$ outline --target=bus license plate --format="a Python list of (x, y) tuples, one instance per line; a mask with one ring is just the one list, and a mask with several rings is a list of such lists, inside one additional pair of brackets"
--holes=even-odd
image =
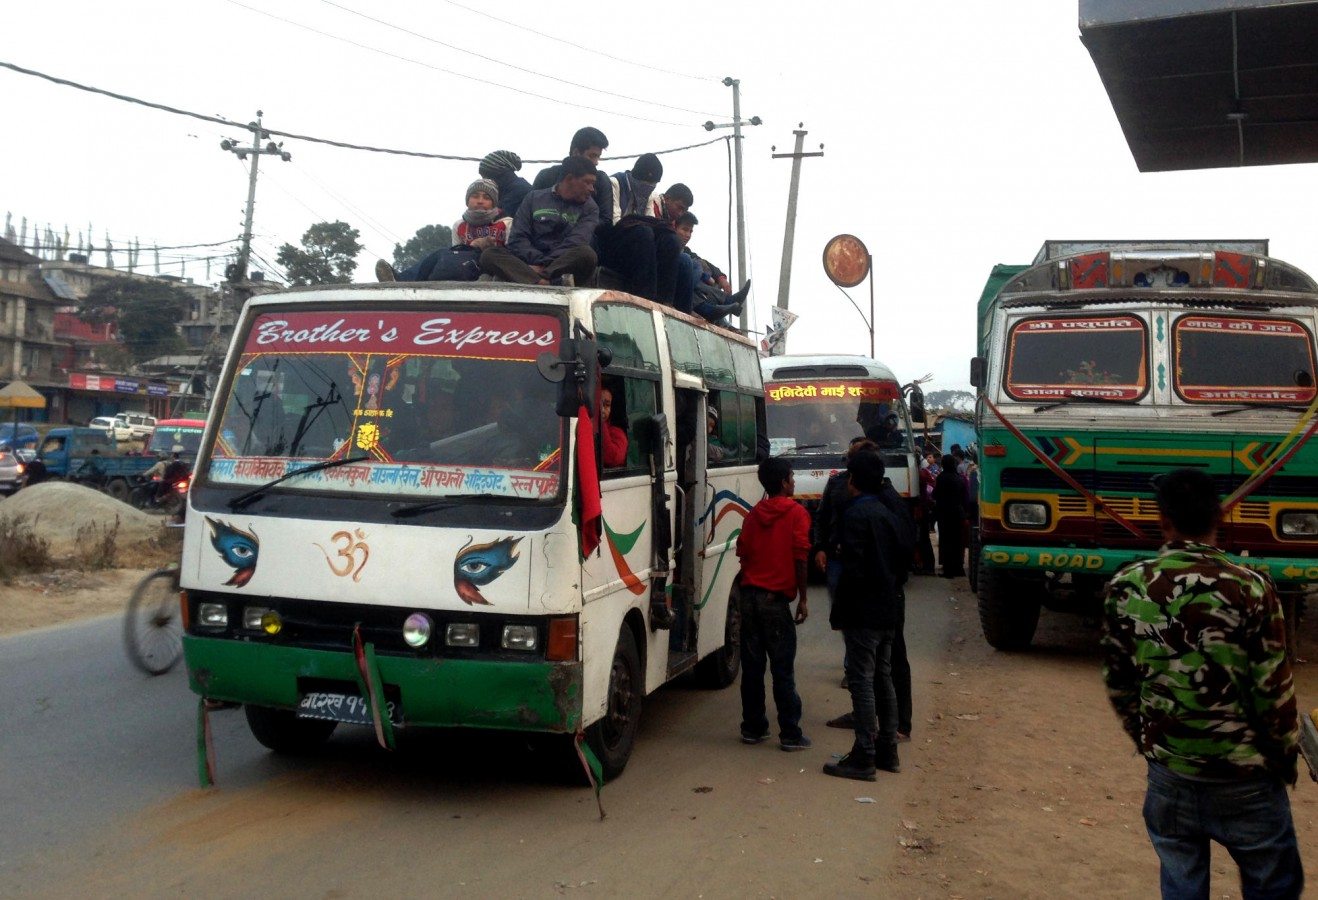
[[(350, 724), (369, 725), (373, 724), (370, 708), (362, 696), (330, 692), (309, 692), (302, 697), (296, 711), (297, 717), (331, 720)], [(386, 701), (390, 720), (395, 725), (401, 724), (401, 716), (397, 705), (392, 701)]]

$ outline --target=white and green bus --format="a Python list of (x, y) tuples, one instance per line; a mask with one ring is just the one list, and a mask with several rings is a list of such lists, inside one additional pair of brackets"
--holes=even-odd
[[(381, 743), (392, 747), (398, 728), (465, 727), (563, 734), (585, 741), (609, 778), (621, 772), (631, 751), (645, 695), (690, 669), (709, 686), (728, 686), (739, 671), (735, 541), (745, 514), (760, 495), (755, 463), (764, 442), (764, 403), (759, 360), (749, 340), (639, 298), (601, 290), (483, 284), (418, 283), (317, 287), (252, 299), (245, 308), (233, 340), (190, 490), (180, 582), (186, 620), (185, 652), (191, 689), (208, 700), (242, 703), (255, 738), (274, 751), (293, 753), (317, 745), (342, 722), (374, 726)], [(599, 402), (604, 388), (612, 395), (609, 441), (601, 441)]]

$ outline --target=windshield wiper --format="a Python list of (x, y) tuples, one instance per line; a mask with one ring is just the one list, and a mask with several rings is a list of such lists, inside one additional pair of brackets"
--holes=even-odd
[(297, 476), (328, 469), (352, 463), (368, 460), (369, 456), (364, 454), (335, 460), (328, 460), (302, 467), (281, 476), (229, 500), (227, 505), (231, 509), (236, 510), (244, 508), (264, 494), (271, 488), (280, 483)]
[(1041, 405), (1034, 408), (1035, 413), (1046, 411), (1075, 403), (1089, 403), (1130, 405), (1139, 403), (1139, 398), (1125, 399), (1097, 396), (1078, 396)]
[(1215, 411), (1209, 415), (1213, 417), (1217, 417), (1229, 415), (1248, 410), (1268, 409), (1275, 410), (1282, 410), (1296, 412), (1303, 412), (1308, 409), (1304, 406), (1262, 403), (1248, 403), (1228, 409)]
[(790, 455), (795, 454), (799, 451), (826, 448), (831, 445), (827, 443), (814, 444), (798, 445), (784, 451), (781, 455)]
[(469, 495), (457, 495), (441, 500), (427, 501), (403, 506), (391, 511), (391, 516), (398, 518), (409, 518), (444, 509), (465, 505), (465, 501), (472, 500), (483, 500), (501, 498), (501, 495), (488, 493)]

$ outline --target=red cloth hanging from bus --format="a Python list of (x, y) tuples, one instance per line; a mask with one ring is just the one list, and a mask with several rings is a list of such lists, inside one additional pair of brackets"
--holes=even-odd
[(594, 432), (588, 409), (583, 403), (578, 410), (577, 431), (577, 492), (579, 507), (578, 519), (581, 531), (581, 552), (583, 559), (595, 551), (601, 540), (602, 512), (600, 487), (596, 462)]

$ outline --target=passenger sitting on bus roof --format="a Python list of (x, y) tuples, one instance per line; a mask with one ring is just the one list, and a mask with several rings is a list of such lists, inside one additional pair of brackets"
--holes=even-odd
[(688, 246), (698, 219), (694, 214), (688, 211), (677, 217), (675, 229), (683, 255), (679, 260), (680, 264), (674, 304), (679, 310), (685, 306), (714, 324), (725, 324), (723, 320), (726, 315), (740, 315), (750, 286), (749, 280), (736, 294), (732, 294), (726, 275), (717, 268), (694, 253)]
[(375, 271), (378, 281), (475, 281), (480, 275), (479, 254), (488, 247), (505, 245), (512, 218), (504, 216), (498, 204), (499, 192), (497, 185), (490, 179), (479, 179), (468, 186), (465, 199), (466, 207), (462, 218), (452, 226), (452, 246), (434, 251), (401, 273), (396, 271), (384, 260), (377, 260)]
[(678, 284), (683, 272), (690, 274), (690, 263), (683, 258), (680, 252), (681, 247), (676, 235), (676, 223), (678, 218), (689, 209), (693, 202), (693, 195), (686, 185), (676, 182), (663, 193), (652, 195), (650, 202), (650, 214), (662, 223), (655, 226), (657, 254), (672, 254), (676, 260), (670, 280), (664, 271), (659, 271), (656, 290), (659, 302), (672, 306), (682, 312), (691, 313), (691, 307), (679, 305)]
[(679, 246), (669, 225), (654, 215), (650, 204), (652, 195), (664, 169), (657, 156), (647, 153), (638, 158), (630, 171), (617, 173), (611, 177), (613, 204), (608, 213), (611, 227), (602, 229), (597, 234), (601, 264), (617, 272), (622, 279), (623, 287), (628, 293), (668, 305), (672, 304), (672, 287), (675, 283)]
[[(569, 157), (585, 158), (594, 166), (598, 167), (603, 152), (609, 145), (608, 139), (599, 129), (587, 126), (577, 130), (572, 137), (569, 150)], [(606, 177), (600, 177), (593, 186), (592, 196), (600, 212), (600, 220), (595, 229), (600, 232), (608, 230), (612, 223), (608, 215), (614, 204), (611, 181)], [(533, 182), (533, 189), (548, 189), (560, 182), (564, 174), (562, 163), (540, 171)], [(591, 246), (598, 253), (600, 249), (598, 238), (592, 237)]]
[(596, 168), (585, 157), (566, 157), (561, 166), (562, 178), (553, 188), (533, 191), (520, 208), (509, 231), (507, 247), (490, 247), (482, 253), (480, 263), (482, 272), (519, 284), (590, 284), (598, 259), (588, 243), (599, 221), (599, 208), (591, 197), (596, 179)]
[(707, 458), (709, 462), (721, 462), (727, 457), (727, 450), (721, 443), (718, 431), (720, 417), (717, 409), (710, 405), (707, 409)]
[(522, 202), (532, 189), (531, 183), (515, 173), (522, 168), (522, 160), (516, 153), (506, 150), (496, 150), (486, 155), (479, 163), (478, 170), (480, 177), (492, 180), (499, 189), (499, 205), (506, 215), (510, 217), (515, 216)]
[(626, 432), (612, 422), (613, 410), (613, 391), (608, 387), (603, 387), (600, 392), (599, 413), (603, 451), (602, 453), (604, 468), (617, 468), (625, 465), (628, 448), (628, 438)]

